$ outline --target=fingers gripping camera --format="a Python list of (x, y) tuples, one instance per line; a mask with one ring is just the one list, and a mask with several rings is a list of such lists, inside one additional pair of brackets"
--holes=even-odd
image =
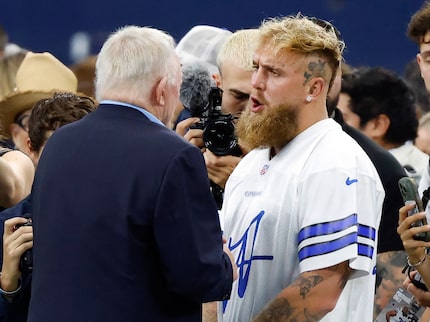
[[(19, 267), (20, 271), (24, 273), (25, 272), (31, 272), (33, 268), (33, 257), (32, 248), (31, 248), (26, 251), (25, 251), (21, 257)], [(27, 226), (32, 226), (32, 222), (31, 217), (27, 214), (23, 216), (29, 220), (25, 223), (16, 225), (14, 229), (19, 229), (20, 227)]]
[(221, 110), (222, 94), (221, 90), (216, 87), (212, 87), (209, 96), (209, 103), (204, 108), (191, 110), (193, 116), (200, 118), (200, 121), (192, 128), (198, 128), (203, 129), (203, 140), (206, 147), (215, 154), (221, 156), (228, 155), (241, 156), (242, 152), (238, 144), (237, 138), (235, 134), (235, 129), (232, 114), (223, 114)]

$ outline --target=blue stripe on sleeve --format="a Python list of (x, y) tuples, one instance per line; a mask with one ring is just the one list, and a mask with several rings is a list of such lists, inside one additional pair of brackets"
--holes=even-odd
[(325, 254), (330, 253), (343, 248), (349, 245), (353, 244), (357, 242), (357, 236), (355, 232), (349, 234), (338, 239), (326, 242), (310, 245), (303, 248), (298, 252), (299, 262), (307, 258), (311, 257)]
[(358, 227), (358, 235), (361, 237), (363, 237), (371, 239), (373, 241), (375, 241), (376, 237), (376, 230), (372, 227), (366, 226), (359, 224)]
[(361, 256), (363, 256), (367, 257), (372, 258), (374, 250), (374, 247), (364, 244), (358, 244), (358, 254)]
[(335, 233), (344, 230), (353, 226), (357, 225), (357, 214), (353, 214), (345, 218), (331, 222), (321, 223), (310, 226), (304, 228), (299, 232), (298, 239), (299, 244), (304, 240), (308, 238)]

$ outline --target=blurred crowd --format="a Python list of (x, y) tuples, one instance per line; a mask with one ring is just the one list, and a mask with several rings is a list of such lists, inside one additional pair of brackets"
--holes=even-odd
[[(407, 291), (414, 309), (409, 321), (430, 321), (430, 292), (417, 288), (413, 275), (405, 273), (405, 268), (416, 269), (430, 284), (430, 261), (426, 260), (430, 240), (413, 238), (417, 233), (430, 231), (425, 224), (417, 228), (413, 220), (423, 220), (430, 194), (430, 3), (425, 3), (411, 18), (406, 34), (417, 44), (417, 55), (406, 63), (401, 75), (382, 66), (351, 66), (341, 55), (348, 42), (331, 22), (299, 14), (262, 22), (260, 27), (230, 31), (216, 26), (196, 25), (176, 44), (167, 32), (145, 27), (127, 26), (112, 32), (100, 52), (68, 67), (50, 52), (34, 52), (9, 42), (7, 31), (0, 27), (0, 232), (3, 236), (0, 251), (0, 321), (120, 321), (188, 321), (373, 321), (384, 314), (384, 321), (397, 321), (391, 306), (399, 289)], [(417, 189), (420, 216), (411, 219), (412, 206), (406, 206), (398, 182), (405, 177), (411, 178)]]

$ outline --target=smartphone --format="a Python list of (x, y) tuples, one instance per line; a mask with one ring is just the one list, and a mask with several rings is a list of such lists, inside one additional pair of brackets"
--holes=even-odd
[(412, 282), (416, 287), (421, 289), (425, 291), (429, 291), (428, 290), (427, 286), (426, 286), (424, 281), (419, 273), (420, 272), (416, 272), (416, 273), (413, 279), (411, 280)]
[[(418, 188), (415, 180), (411, 177), (403, 177), (398, 182), (401, 194), (403, 198), (405, 205), (415, 202), (415, 208), (408, 212), (408, 216), (421, 212), (424, 212), (423, 204), (418, 192)], [(419, 240), (426, 241), (430, 241), (430, 232), (422, 232), (424, 233), (419, 233), (414, 236), (414, 239)], [(415, 222), (410, 226), (414, 227), (418, 227), (423, 225), (427, 225), (426, 217), (420, 220)]]

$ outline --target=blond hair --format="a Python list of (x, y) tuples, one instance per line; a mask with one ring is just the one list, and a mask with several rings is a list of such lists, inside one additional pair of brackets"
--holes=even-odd
[[(260, 33), (257, 48), (269, 46), (276, 56), (281, 55), (286, 52), (291, 51), (306, 56), (312, 55), (318, 57), (325, 58), (333, 73), (327, 81), (329, 81), (330, 86), (336, 74), (337, 69), (343, 59), (342, 55), (345, 45), (336, 33), (336, 29), (327, 21), (325, 27), (316, 22), (316, 18), (309, 18), (300, 14), (293, 16), (289, 16), (282, 18), (274, 18), (263, 21), (260, 27)], [(326, 75), (315, 75), (323, 77)]]
[(241, 29), (233, 33), (226, 41), (221, 48), (218, 54), (217, 59), (217, 64), (220, 71), (222, 74), (222, 65), (227, 59), (232, 60), (241, 68), (248, 71), (252, 70), (253, 66), (252, 65), (253, 56), (255, 49), (259, 33), (259, 29)]

